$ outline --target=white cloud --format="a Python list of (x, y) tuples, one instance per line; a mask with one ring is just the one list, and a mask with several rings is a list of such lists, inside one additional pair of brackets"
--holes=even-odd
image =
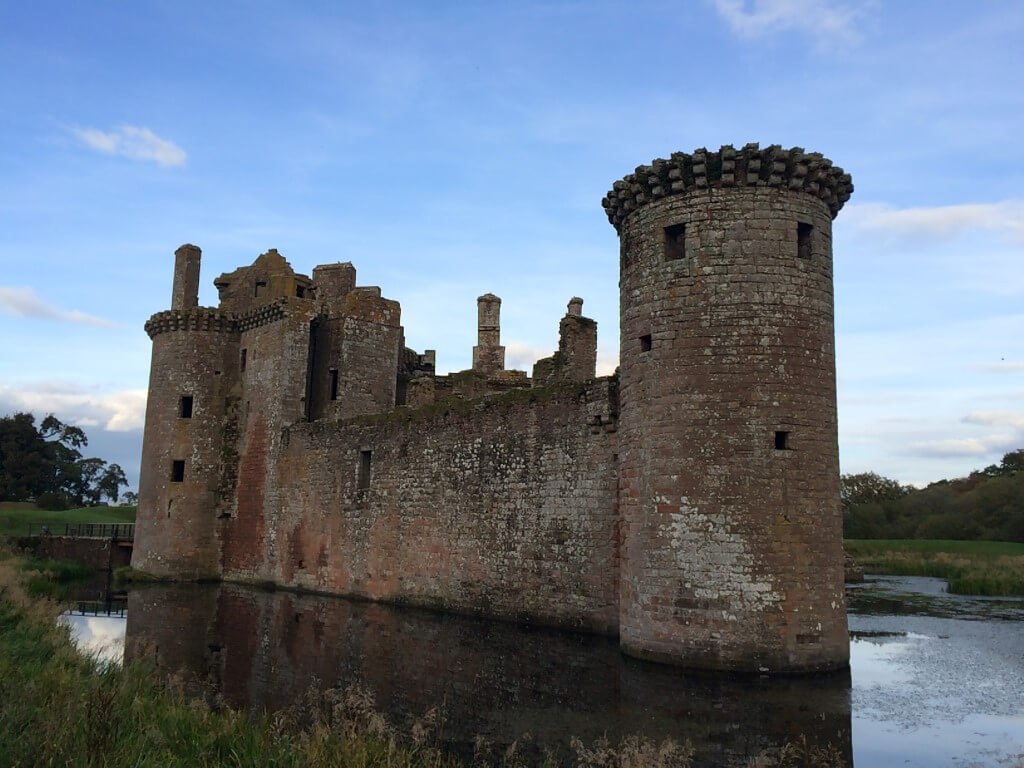
[(985, 373), (1001, 374), (1006, 373), (1020, 373), (1024, 372), (1024, 361), (1002, 361), (998, 363), (984, 364), (976, 364), (972, 366), (974, 370)]
[(533, 364), (538, 360), (552, 355), (555, 350), (549, 349), (544, 349), (521, 342), (511, 341), (506, 344), (506, 368), (514, 370), (525, 370), (527, 374), (531, 373)]
[(0, 286), (0, 311), (18, 317), (41, 318), (73, 323), (103, 327), (116, 327), (116, 323), (75, 310), (62, 310), (51, 306), (41, 299), (31, 288), (19, 287)]
[(100, 393), (83, 391), (70, 386), (52, 382), (18, 389), (0, 384), (0, 413), (12, 411), (25, 411), (35, 413), (40, 419), (42, 414), (53, 413), (64, 422), (85, 426), (102, 425), (103, 429), (113, 432), (125, 432), (141, 429), (144, 425), (147, 394), (143, 389)]
[(737, 35), (744, 38), (760, 37), (786, 30), (797, 30), (814, 36), (820, 39), (855, 41), (858, 36), (854, 27), (858, 18), (866, 9), (864, 3), (859, 6), (834, 0), (711, 0), (715, 9)]
[(972, 412), (962, 418), (962, 423), (990, 429), (989, 433), (979, 436), (930, 440), (911, 443), (909, 447), (912, 453), (920, 456), (945, 458), (968, 457), (989, 457), (1001, 455), (1024, 446), (1024, 413), (1004, 410)]
[(968, 232), (987, 231), (1005, 236), (1015, 241), (1024, 241), (1024, 200), (1008, 200), (994, 203), (968, 203), (955, 205), (898, 209), (884, 203), (851, 204), (843, 210), (844, 223), (873, 235), (884, 235), (917, 240), (945, 239)]
[(105, 132), (95, 129), (75, 129), (76, 136), (89, 148), (105, 154), (121, 156), (136, 160), (152, 161), (162, 166), (179, 166), (185, 163), (187, 155), (183, 149), (171, 141), (159, 137), (148, 128), (129, 125), (124, 125), (111, 132)]
[(983, 426), (1010, 427), (1019, 430), (1024, 434), (1024, 413), (1020, 413), (1012, 411), (998, 410), (1000, 411), (978, 411), (970, 413), (962, 419), (965, 423)]

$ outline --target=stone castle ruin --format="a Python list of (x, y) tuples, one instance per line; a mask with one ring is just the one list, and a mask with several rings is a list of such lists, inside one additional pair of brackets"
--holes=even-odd
[(322, 265), (301, 276), (274, 250), (214, 281), (221, 297), (217, 308), (198, 307), (200, 249), (186, 244), (176, 251), (172, 307), (146, 322), (153, 345), (133, 566), (160, 576), (259, 583), (615, 635), (626, 654), (691, 668), (774, 673), (845, 669), (849, 652), (844, 595), (836, 412), (831, 223), (852, 191), (850, 177), (819, 154), (752, 144), (659, 159), (616, 182), (602, 203), (620, 238), (620, 372), (595, 379), (597, 329), (574, 297), (560, 323), (559, 350), (526, 372), (506, 370), (499, 323), (500, 299), (488, 293), (478, 299), (479, 335), (471, 370), (438, 376), (432, 352), (406, 348), (398, 304), (375, 287), (359, 287), (352, 263)]

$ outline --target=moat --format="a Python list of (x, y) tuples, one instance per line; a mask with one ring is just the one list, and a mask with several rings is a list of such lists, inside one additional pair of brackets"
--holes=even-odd
[(945, 594), (942, 580), (904, 577), (875, 577), (849, 590), (852, 674), (808, 679), (741, 679), (688, 676), (674, 669), (625, 658), (611, 639), (344, 600), (230, 586), (149, 587), (129, 592), (124, 612), (115, 604), (111, 616), (68, 616), (79, 642), (107, 645), (110, 658), (148, 654), (170, 673), (183, 673), (198, 695), (237, 707), (280, 709), (314, 685), (369, 688), (379, 710), (400, 726), (439, 706), (444, 710), (441, 738), (452, 751), (469, 756), (482, 738), (498, 753), (517, 739), (523, 752), (570, 754), (570, 737), (590, 744), (605, 734), (614, 742), (627, 733), (692, 743), (697, 766), (738, 765), (800, 733), (816, 744), (832, 744), (856, 766), (1017, 766), (1024, 756), (1024, 598), (970, 598)]

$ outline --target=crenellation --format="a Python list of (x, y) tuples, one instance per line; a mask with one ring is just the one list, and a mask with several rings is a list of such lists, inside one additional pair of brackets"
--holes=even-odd
[(831, 222), (852, 192), (850, 177), (817, 152), (749, 144), (659, 158), (614, 183), (602, 203), (620, 238), (620, 368), (613, 377), (596, 377), (597, 323), (583, 315), (583, 299), (573, 296), (559, 322), (557, 351), (526, 372), (506, 369), (498, 295), (478, 297), (477, 341), (469, 370), (437, 374), (435, 352), (407, 348), (399, 304), (374, 286), (358, 286), (352, 262), (327, 263), (301, 276), (275, 248), (218, 279), (219, 307), (198, 307), (200, 248), (185, 244), (175, 254), (172, 309), (154, 314), (144, 326), (153, 343), (134, 565), (164, 577), (258, 582), (615, 635), (626, 654), (692, 668), (763, 673), (816, 672), (846, 668), (848, 661), (838, 489)]

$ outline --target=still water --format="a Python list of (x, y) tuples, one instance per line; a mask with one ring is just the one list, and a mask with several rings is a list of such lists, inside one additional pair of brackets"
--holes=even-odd
[(471, 755), (478, 740), (485, 740), (496, 753), (517, 739), (524, 752), (568, 754), (571, 736), (590, 744), (605, 735), (615, 742), (628, 733), (692, 743), (697, 766), (740, 765), (802, 733), (816, 745), (831, 744), (857, 768), (1024, 765), (1024, 598), (990, 599), (947, 595), (942, 580), (910, 577), (870, 577), (867, 583), (849, 588), (852, 674), (801, 680), (703, 678), (623, 657), (611, 639), (344, 600), (230, 586), (166, 586), (137, 589), (128, 594), (126, 616), (79, 609), (65, 618), (84, 648), (105, 648), (106, 659), (147, 655), (168, 671), (183, 675), (198, 695), (237, 707), (282, 709), (313, 685), (369, 688), (379, 710), (400, 727), (437, 706), (444, 712), (441, 738), (456, 754)]

